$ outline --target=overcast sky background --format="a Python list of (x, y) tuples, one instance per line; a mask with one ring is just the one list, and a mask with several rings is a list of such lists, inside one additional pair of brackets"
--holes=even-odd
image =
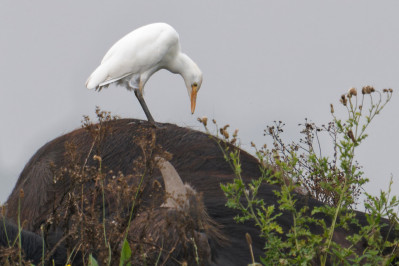
[(358, 151), (358, 158), (371, 182), (365, 189), (373, 194), (387, 188), (391, 173), (394, 178), (394, 193), (399, 191), (398, 141), (399, 86), (399, 1), (222, 1), (139, 1), (0, 1), (0, 112), (1, 116), (0, 145), (0, 202), (6, 200), (24, 166), (32, 155), (45, 143), (80, 126), (82, 115), (93, 116), (96, 105), (122, 117), (146, 119), (133, 93), (114, 85), (99, 93), (85, 89), (85, 81), (114, 42), (137, 27), (154, 22), (167, 22), (179, 32), (182, 48), (203, 70), (204, 80), (198, 95), (196, 113), (191, 116), (189, 99), (182, 78), (163, 70), (155, 74), (146, 85), (144, 96), (155, 120), (203, 130), (195, 118), (203, 116), (216, 119), (220, 125), (228, 123), (239, 130), (243, 149), (250, 150), (250, 140), (260, 145), (266, 142), (262, 131), (276, 119), (287, 123), (285, 135), (288, 139), (299, 139), (299, 124), (306, 117), (317, 123), (326, 123), (331, 119), (329, 103), (334, 103), (337, 111), (339, 96), (353, 86), (359, 89), (365, 85), (373, 85), (376, 89), (395, 88), (394, 98), (369, 129), (370, 136)]

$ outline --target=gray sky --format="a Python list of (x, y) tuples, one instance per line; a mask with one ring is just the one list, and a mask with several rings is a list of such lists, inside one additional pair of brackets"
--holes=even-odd
[(123, 117), (146, 118), (134, 95), (123, 88), (113, 86), (99, 93), (85, 89), (85, 81), (114, 42), (137, 27), (154, 22), (167, 22), (179, 32), (183, 50), (197, 63), (204, 73), (204, 81), (198, 95), (196, 113), (191, 116), (189, 99), (182, 78), (164, 70), (155, 74), (146, 85), (145, 98), (155, 120), (202, 129), (196, 119), (200, 115), (216, 119), (220, 125), (227, 123), (239, 129), (243, 148), (249, 150), (251, 140), (260, 145), (266, 142), (262, 130), (275, 119), (285, 121), (287, 139), (298, 139), (298, 125), (306, 117), (318, 123), (325, 123), (330, 120), (329, 103), (338, 104), (339, 96), (353, 86), (359, 88), (365, 85), (372, 85), (379, 89), (390, 87), (396, 90), (392, 101), (372, 125), (369, 131), (370, 136), (358, 151), (358, 158), (371, 182), (365, 189), (373, 194), (387, 187), (391, 172), (394, 177), (394, 192), (399, 191), (399, 173), (397, 152), (399, 148), (398, 134), (399, 46), (399, 1), (244, 1), (165, 1), (138, 2), (128, 1), (0, 1), (0, 111), (2, 118), (0, 134), (0, 202), (6, 200), (26, 162), (45, 143), (80, 126), (82, 115), (93, 115), (96, 105)]

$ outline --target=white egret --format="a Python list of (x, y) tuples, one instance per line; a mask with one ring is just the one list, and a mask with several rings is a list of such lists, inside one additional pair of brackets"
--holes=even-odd
[(179, 74), (183, 77), (191, 102), (191, 112), (194, 113), (196, 102), (197, 93), (201, 86), (202, 82), (202, 72), (193, 60), (189, 58), (186, 54), (182, 53), (180, 47), (179, 36), (175, 29), (166, 23), (155, 23), (138, 28), (125, 36), (114, 44), (105, 55), (101, 63), (88, 79), (85, 86), (89, 89), (94, 88), (99, 91), (110, 84), (115, 82), (119, 85), (123, 85), (129, 90), (133, 90), (143, 109), (149, 121), (154, 124), (154, 121), (143, 98), (143, 88), (150, 77), (156, 72), (161, 69), (166, 69), (173, 73)]

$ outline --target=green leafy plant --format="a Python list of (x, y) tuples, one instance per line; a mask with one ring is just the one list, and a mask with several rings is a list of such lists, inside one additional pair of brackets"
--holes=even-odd
[[(236, 176), (232, 183), (220, 184), (227, 198), (227, 206), (240, 211), (236, 218), (237, 223), (252, 220), (260, 230), (260, 234), (265, 240), (265, 255), (259, 260), (266, 265), (281, 264), (285, 265), (314, 263), (324, 265), (328, 262), (336, 264), (391, 263), (397, 254), (398, 239), (393, 240), (382, 236), (381, 229), (389, 226), (388, 233), (396, 229), (398, 220), (394, 209), (398, 206), (399, 201), (395, 196), (390, 198), (390, 193), (381, 192), (380, 197), (374, 197), (366, 193), (368, 199), (365, 205), (367, 209), (367, 225), (360, 224), (354, 208), (364, 184), (368, 182), (355, 159), (356, 148), (367, 138), (366, 130), (375, 117), (379, 114), (391, 99), (393, 93), (392, 89), (385, 89), (380, 92), (366, 85), (358, 95), (356, 88), (351, 88), (347, 94), (342, 95), (340, 101), (348, 116), (343, 120), (335, 115), (334, 107), (331, 103), (332, 121), (326, 125), (318, 126), (306, 120), (301, 131), (302, 137), (299, 142), (286, 144), (281, 137), (284, 125), (282, 122), (276, 122), (265, 130), (265, 136), (272, 137), (273, 143), (271, 150), (265, 145), (259, 149), (252, 143), (260, 164), (261, 176), (248, 183), (243, 182), (236, 130), (231, 139), (227, 125), (219, 129), (214, 119), (217, 134), (215, 138)], [(280, 185), (274, 192), (277, 198), (277, 204), (269, 205), (256, 195), (263, 183)], [(324, 203), (310, 209), (307, 205), (299, 204), (297, 193), (307, 195)], [(326, 134), (332, 141), (332, 156), (323, 155), (320, 139), (320, 134)], [(288, 212), (292, 219), (292, 224), (288, 231), (284, 231), (277, 218)], [(333, 240), (336, 234), (346, 234), (345, 245), (339, 244)], [(199, 119), (209, 134), (206, 117)], [(311, 227), (320, 228), (322, 233), (317, 234), (312, 232)], [(367, 246), (361, 251), (357, 250), (357, 246), (363, 243)], [(383, 217), (387, 217), (390, 223), (382, 223)], [(232, 148), (227, 142), (236, 146)], [(217, 137), (222, 136), (223, 141)]]
[(122, 252), (121, 250), (120, 264), (119, 264), (120, 266), (127, 265), (131, 265), (130, 261), (129, 263), (132, 253), (132, 252), (130, 248), (129, 244), (126, 238), (125, 238), (123, 243)]

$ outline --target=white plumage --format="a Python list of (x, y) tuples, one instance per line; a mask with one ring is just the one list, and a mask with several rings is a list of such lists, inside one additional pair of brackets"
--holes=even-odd
[(100, 90), (105, 87), (114, 82), (125, 87), (129, 90), (134, 90), (135, 93), (146, 114), (149, 121), (154, 122), (142, 96), (143, 88), (150, 77), (157, 71), (161, 69), (166, 69), (173, 73), (179, 74), (183, 77), (191, 102), (191, 112), (194, 113), (197, 93), (201, 86), (202, 82), (202, 73), (194, 61), (190, 59), (187, 55), (181, 52), (180, 47), (179, 36), (175, 29), (165, 23), (154, 23), (138, 28), (125, 36), (114, 44), (105, 55), (101, 63), (88, 79), (85, 86), (89, 89), (94, 88)]

